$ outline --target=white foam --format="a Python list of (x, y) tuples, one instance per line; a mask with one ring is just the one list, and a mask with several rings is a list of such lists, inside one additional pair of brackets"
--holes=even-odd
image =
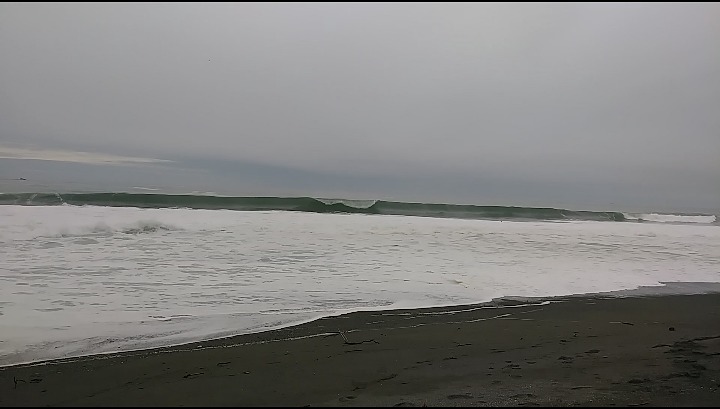
[(180, 209), (147, 209), (122, 207), (116, 208), (93, 206), (0, 206), (0, 219), (3, 223), (0, 232), (0, 242), (63, 237), (80, 237), (88, 235), (124, 233), (125, 234), (135, 234), (159, 231), (185, 230), (198, 231), (223, 227), (223, 221), (217, 218), (218, 213), (214, 213), (215, 224), (202, 217), (202, 213), (223, 212), (212, 210), (197, 210), (192, 213), (194, 217), (188, 218), (188, 210)]
[(648, 221), (662, 223), (694, 223), (711, 224), (716, 222), (716, 215), (682, 215), (668, 214), (648, 213), (646, 214), (624, 214), (625, 218), (629, 220)]
[(533, 297), (614, 291), (671, 282), (720, 282), (720, 227), (701, 224), (579, 222), (522, 222), (287, 212), (58, 206), (7, 206), (0, 206), (0, 276), (4, 282), (0, 288), (0, 364), (140, 348), (266, 330), (348, 311), (464, 304), (487, 301), (503, 296)]

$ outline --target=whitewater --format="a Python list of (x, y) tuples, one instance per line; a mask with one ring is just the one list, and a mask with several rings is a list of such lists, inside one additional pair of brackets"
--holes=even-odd
[[(209, 209), (7, 204), (0, 207), (0, 365), (169, 345), (267, 330), (351, 311), (483, 303), (500, 297), (542, 297), (624, 290), (682, 282), (720, 283), (720, 229), (714, 216), (700, 215), (625, 214), (625, 223), (590, 220), (496, 220), (377, 214), (324, 213), (276, 210), (246, 211)], [(334, 207), (340, 202), (329, 198), (322, 203)], [(370, 208), (375, 202), (357, 203), (359, 207)]]

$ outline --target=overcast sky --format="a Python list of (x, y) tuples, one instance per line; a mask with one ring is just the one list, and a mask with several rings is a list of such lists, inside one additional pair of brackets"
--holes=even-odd
[(0, 179), (21, 177), (108, 187), (110, 181), (138, 187), (188, 189), (242, 195), (319, 195), (492, 204), (573, 205), (720, 208), (720, 4), (577, 3), (573, 4), (243, 3), (218, 4), (168, 3), (0, 3)]

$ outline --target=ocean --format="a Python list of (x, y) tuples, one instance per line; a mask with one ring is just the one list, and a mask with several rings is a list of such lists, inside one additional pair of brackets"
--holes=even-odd
[(594, 211), (520, 206), (490, 206), (300, 197), (234, 197), (213, 195), (145, 193), (38, 193), (0, 193), (0, 366), (28, 362), (164, 346), (268, 330), (353, 311), (459, 305), (486, 302), (503, 297), (520, 299), (629, 290), (703, 291), (720, 282), (720, 223), (715, 213)]

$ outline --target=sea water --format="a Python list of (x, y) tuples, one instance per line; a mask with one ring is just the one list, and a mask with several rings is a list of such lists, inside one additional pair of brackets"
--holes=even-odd
[[(368, 214), (173, 208), (152, 208), (75, 205), (34, 206), (7, 204), (0, 206), (0, 365), (160, 346), (267, 330), (349, 311), (450, 305), (484, 302), (500, 297), (538, 297), (613, 291), (678, 282), (720, 282), (720, 230), (714, 215), (625, 215), (623, 222), (574, 219), (548, 220), (521, 218), (484, 219), (421, 217), (392, 214)], [(367, 210), (375, 202), (358, 206)], [(326, 200), (327, 207), (338, 203)]]

